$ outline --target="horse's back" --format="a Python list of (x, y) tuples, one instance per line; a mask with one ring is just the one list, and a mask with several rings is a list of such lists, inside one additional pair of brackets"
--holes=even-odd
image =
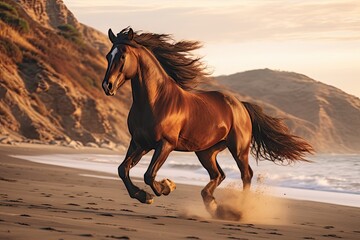
[(197, 94), (204, 102), (207, 102), (211, 110), (216, 109), (215, 112), (223, 119), (231, 118), (231, 125), (239, 123), (243, 124), (247, 122), (250, 118), (248, 113), (244, 105), (234, 96), (230, 93), (223, 92), (219, 91), (204, 91)]
[(227, 140), (229, 134), (232, 134), (239, 131), (242, 123), (245, 123), (249, 118), (246, 110), (240, 101), (239, 101), (232, 95), (217, 91), (202, 91), (189, 94), (187, 98), (187, 103), (188, 107), (186, 121), (181, 130), (179, 137), (179, 145), (177, 150), (193, 151), (204, 150), (216, 144), (221, 141)]

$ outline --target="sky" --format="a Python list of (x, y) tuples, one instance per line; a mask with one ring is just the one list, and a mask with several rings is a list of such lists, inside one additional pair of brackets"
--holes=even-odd
[(225, 1), (207, 0), (187, 0), (183, 1), (149, 0), (124, 1), (120, 0), (64, 0), (65, 4), (74, 14), (79, 21), (105, 33), (111, 28), (114, 32), (118, 32), (129, 25), (136, 31), (172, 34), (175, 40), (197, 40), (203, 43), (203, 48), (195, 53), (202, 57), (214, 76), (226, 74), (227, 75), (248, 70), (267, 68), (275, 70), (288, 71), (304, 74), (316, 80), (339, 88), (348, 93), (360, 97), (360, 1), (356, 0), (286, 0), (229, 0)]

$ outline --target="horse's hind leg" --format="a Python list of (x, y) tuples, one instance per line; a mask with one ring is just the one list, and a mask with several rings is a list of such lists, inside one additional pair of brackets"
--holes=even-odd
[(202, 165), (208, 172), (210, 177), (210, 181), (204, 188), (201, 192), (202, 197), (207, 210), (214, 217), (216, 217), (217, 205), (213, 194), (217, 186), (225, 179), (225, 175), (217, 162), (216, 157), (218, 153), (226, 148), (225, 143), (221, 142), (206, 150), (197, 152), (196, 154)]
[(237, 148), (229, 147), (229, 149), (232, 155), (236, 162), (239, 169), (240, 169), (242, 181), (243, 181), (243, 189), (245, 190), (249, 190), (251, 185), (251, 180), (253, 176), (253, 172), (249, 164), (249, 147), (247, 147), (241, 151), (236, 149), (239, 149)]

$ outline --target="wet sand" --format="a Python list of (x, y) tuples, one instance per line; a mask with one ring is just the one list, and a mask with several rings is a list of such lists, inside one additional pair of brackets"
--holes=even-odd
[[(244, 218), (239, 221), (231, 221), (211, 219), (204, 208), (200, 193), (201, 187), (177, 184), (177, 189), (168, 196), (157, 197), (152, 205), (144, 205), (129, 197), (121, 181), (114, 176), (108, 174), (35, 163), (10, 157), (12, 154), (27, 155), (78, 153), (115, 153), (106, 150), (96, 149), (85, 149), (79, 150), (68, 148), (34, 145), (22, 145), (16, 146), (0, 145), (0, 239), (360, 239), (360, 208), (305, 201), (281, 199), (263, 196), (261, 190), (244, 200), (242, 193), (231, 189), (217, 190), (216, 195), (218, 201), (238, 207), (244, 211)], [(151, 191), (139, 178), (133, 182), (146, 190)], [(103, 177), (97, 179), (93, 175)]]

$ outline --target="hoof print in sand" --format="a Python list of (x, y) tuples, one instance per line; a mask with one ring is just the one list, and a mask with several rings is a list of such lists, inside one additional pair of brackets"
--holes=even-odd
[(135, 212), (133, 210), (127, 209), (120, 209), (120, 211), (125, 212)]
[(39, 229), (49, 231), (60, 232), (64, 232), (66, 231), (56, 229), (51, 227), (44, 227)]
[(186, 239), (201, 239), (199, 237), (193, 236), (187, 236)]
[(113, 215), (109, 213), (102, 213), (98, 214), (98, 215), (110, 217), (113, 217)]
[(283, 235), (283, 234), (276, 232), (268, 232), (268, 234), (275, 235), (280, 235), (278, 236), (282, 235)]
[(73, 203), (69, 203), (65, 205), (72, 206), (81, 206), (78, 204)]
[(119, 239), (131, 239), (127, 236), (119, 236), (109, 235), (107, 236), (106, 237), (106, 238)]
[(24, 226), (31, 226), (29, 224), (20, 222), (17, 222), (17, 224)]
[(77, 236), (86, 237), (93, 237), (93, 235), (91, 234), (80, 234)]
[(343, 238), (339, 236), (338, 236), (335, 234), (326, 234), (328, 235), (323, 235), (324, 237), (337, 238)]

